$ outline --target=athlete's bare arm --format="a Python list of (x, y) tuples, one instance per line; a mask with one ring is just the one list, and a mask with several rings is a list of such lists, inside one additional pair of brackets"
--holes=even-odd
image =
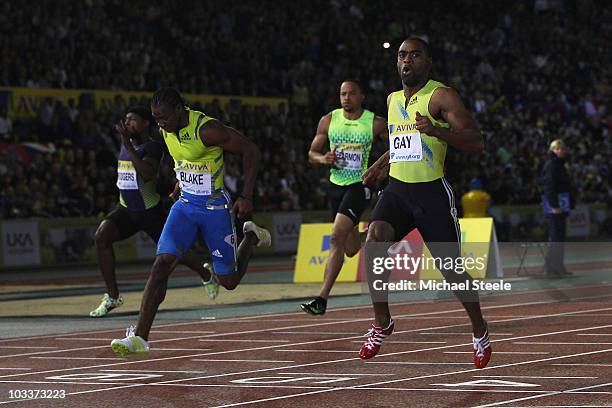
[(335, 153), (333, 150), (323, 154), (323, 152), (327, 147), (329, 142), (328, 135), (329, 126), (331, 122), (332, 113), (329, 113), (320, 119), (315, 136), (311, 144), (308, 154), (309, 162), (313, 164), (329, 165), (333, 165), (335, 158)]
[(427, 117), (417, 112), (416, 119), (417, 128), (421, 133), (425, 133), (431, 136), (437, 137), (460, 150), (467, 152), (481, 153), (484, 149), (484, 142), (480, 129), (470, 113), (465, 107), (458, 94), (454, 89), (441, 87), (435, 90), (430, 100), (429, 107), (430, 115), (435, 118), (441, 118), (450, 125), (450, 129), (435, 127)]
[[(389, 151), (387, 150), (378, 160), (367, 169), (363, 176), (363, 184), (369, 187), (374, 187), (376, 183), (381, 181), (388, 177), (389, 171)], [(389, 138), (387, 122), (383, 117), (376, 117), (374, 126), (375, 128), (375, 135), (388, 142), (388, 138)], [(387, 107), (389, 106), (391, 95), (389, 93), (387, 100)], [(378, 123), (378, 129), (377, 126), (377, 121)]]
[(235, 129), (224, 125), (217, 120), (210, 120), (201, 127), (199, 133), (200, 138), (204, 145), (209, 146), (217, 146), (222, 147), (225, 152), (241, 155), (244, 178), (244, 187), (232, 209), (232, 213), (237, 211), (239, 219), (253, 210), (252, 202), (253, 198), (253, 193), (258, 167), (260, 153), (256, 145)]

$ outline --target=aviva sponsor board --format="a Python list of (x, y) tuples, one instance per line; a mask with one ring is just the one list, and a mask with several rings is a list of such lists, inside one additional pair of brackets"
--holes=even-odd
[[(299, 283), (304, 283), (323, 282), (325, 266), (330, 250), (331, 234), (333, 223), (324, 223), (322, 224), (302, 224), (300, 231), (297, 258), (294, 275), (294, 282)], [(359, 253), (351, 258), (345, 257), (343, 266), (338, 277), (337, 281), (342, 282), (354, 282), (357, 278), (357, 270), (359, 259)]]

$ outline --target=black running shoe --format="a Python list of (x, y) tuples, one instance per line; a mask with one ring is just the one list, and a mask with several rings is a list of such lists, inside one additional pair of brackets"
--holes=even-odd
[(321, 315), (325, 314), (326, 310), (327, 302), (325, 298), (317, 297), (309, 302), (301, 304), (300, 306), (303, 311), (312, 315)]

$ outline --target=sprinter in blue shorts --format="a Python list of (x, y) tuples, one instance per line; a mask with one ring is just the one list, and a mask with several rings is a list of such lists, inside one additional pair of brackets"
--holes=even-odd
[[(254, 247), (271, 246), (270, 232), (248, 221), (244, 224), (244, 237), (237, 249), (233, 215), (243, 218), (252, 211), (253, 192), (259, 158), (259, 152), (256, 146), (238, 131), (201, 112), (189, 109), (176, 89), (163, 87), (154, 94), (151, 103), (153, 117), (159, 126), (164, 140), (175, 163), (177, 183), (174, 194), (177, 200), (171, 209), (158, 244), (157, 253), (143, 296), (137, 326), (129, 328), (124, 339), (116, 339), (111, 342), (112, 351), (121, 356), (146, 353), (149, 349), (148, 340), (150, 329), (159, 306), (165, 298), (168, 278), (184, 254), (200, 235), (204, 239), (212, 255), (214, 271), (221, 286), (231, 291), (237, 286), (244, 275)], [(244, 175), (244, 188), (233, 205), (223, 185), (223, 152), (228, 152), (241, 155)]]

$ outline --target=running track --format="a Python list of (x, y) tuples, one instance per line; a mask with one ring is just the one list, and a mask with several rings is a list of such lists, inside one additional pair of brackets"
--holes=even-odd
[[(494, 350), (490, 366), (483, 370), (473, 368), (469, 325), (464, 312), (456, 302), (430, 302), (396, 303), (392, 309), (396, 322), (396, 331), (384, 344), (379, 356), (366, 362), (359, 360), (357, 351), (371, 319), (370, 306), (331, 309), (323, 318), (314, 318), (298, 312), (155, 325), (151, 334), (151, 353), (145, 357), (116, 358), (109, 346), (111, 339), (124, 336), (122, 329), (16, 339), (0, 340), (0, 405), (31, 407), (94, 407), (98, 406), (217, 407), (251, 406), (268, 407), (304, 407), (323, 406), (346, 407), (528, 407), (612, 407), (612, 284), (591, 287), (527, 292), (492, 296), (483, 299), (483, 308), (490, 325)], [(64, 399), (18, 399), (14, 390), (62, 390), (66, 394)]]

